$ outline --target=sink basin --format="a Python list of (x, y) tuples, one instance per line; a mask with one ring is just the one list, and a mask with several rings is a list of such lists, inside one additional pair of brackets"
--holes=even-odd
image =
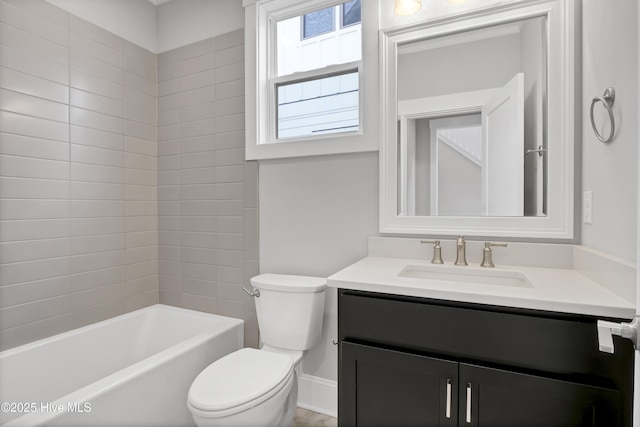
[(407, 265), (398, 275), (402, 277), (415, 278), (471, 284), (491, 285), (521, 287), (533, 287), (524, 274), (518, 272), (512, 271), (485, 269), (475, 269), (467, 267), (434, 266), (424, 265)]

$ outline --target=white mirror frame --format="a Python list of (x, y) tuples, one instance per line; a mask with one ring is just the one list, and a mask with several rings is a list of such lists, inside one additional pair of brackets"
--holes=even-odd
[[(573, 1), (555, 0), (529, 0), (496, 6), (400, 28), (394, 28), (380, 31), (381, 130), (382, 140), (380, 155), (380, 233), (424, 235), (459, 235), (497, 237), (513, 237), (537, 239), (573, 239), (574, 231), (574, 138), (575, 6)], [(406, 216), (398, 214), (397, 87), (396, 83), (398, 45), (429, 38), (546, 15), (548, 24), (547, 54), (548, 59), (547, 118), (547, 215), (543, 217), (464, 217), (442, 216)]]

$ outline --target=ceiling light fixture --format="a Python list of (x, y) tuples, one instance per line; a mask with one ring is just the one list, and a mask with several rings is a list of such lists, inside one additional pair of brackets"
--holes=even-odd
[(403, 16), (411, 15), (416, 13), (422, 8), (421, 0), (395, 0), (394, 11), (396, 15)]

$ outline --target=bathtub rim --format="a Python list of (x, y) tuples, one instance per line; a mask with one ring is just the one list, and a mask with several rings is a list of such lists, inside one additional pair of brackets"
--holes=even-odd
[(158, 303), (99, 321), (63, 332), (12, 348), (0, 351), (0, 360), (5, 356), (10, 356), (16, 353), (36, 348), (61, 339), (74, 336), (88, 330), (113, 323), (117, 321), (135, 316), (147, 311), (151, 311), (162, 310), (184, 314), (202, 318), (209, 318), (210, 316), (221, 317), (242, 323), (243, 324), (244, 320), (227, 316), (167, 305)]

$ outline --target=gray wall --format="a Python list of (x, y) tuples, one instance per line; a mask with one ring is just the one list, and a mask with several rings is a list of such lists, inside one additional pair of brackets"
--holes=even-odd
[(456, 93), (501, 87), (505, 84), (516, 74), (521, 71), (521, 52), (519, 35), (515, 34), (448, 46), (414, 53), (399, 55), (398, 62), (398, 99), (402, 100), (445, 95)]
[[(522, 70), (525, 75), (524, 131), (524, 150), (537, 149), (540, 145), (544, 145), (542, 128), (544, 119), (543, 104), (543, 93), (546, 86), (546, 60), (543, 53), (545, 49), (543, 44), (545, 20), (539, 19), (525, 21), (522, 29), (521, 40), (521, 51), (527, 53), (521, 56)], [(544, 192), (539, 185), (544, 178), (539, 175), (544, 173), (543, 168), (544, 157), (540, 157), (536, 154), (530, 154), (524, 157), (524, 216), (534, 216), (544, 211), (544, 206), (538, 206), (539, 192)]]
[[(353, 154), (261, 161), (259, 169), (260, 219), (260, 272), (267, 273), (299, 274), (326, 277), (362, 258), (367, 255), (367, 238), (378, 234), (378, 153)], [(337, 310), (335, 290), (329, 290), (326, 301), (322, 340), (304, 359), (304, 372), (336, 381), (337, 371), (337, 357), (336, 348), (330, 340), (337, 339)]]
[[(605, 0), (583, 1), (583, 25), (582, 52), (583, 80), (582, 131), (583, 171), (582, 176), (583, 190), (593, 190), (593, 225), (582, 225), (582, 244), (621, 257), (632, 262), (636, 261), (637, 241), (637, 198), (638, 102), (637, 33), (638, 29), (637, 12), (638, 2), (625, 0), (612, 2)], [(609, 85), (615, 87), (616, 97), (614, 108), (616, 123), (616, 135), (611, 144), (604, 144), (597, 140), (591, 128), (589, 109), (592, 98), (602, 94)], [(609, 129), (604, 127), (608, 119), (601, 105), (596, 108), (597, 122), (601, 133), (608, 135)]]
[(438, 211), (439, 215), (460, 216), (480, 216), (482, 211), (482, 168), (465, 157), (445, 143), (437, 140), (438, 148)]
[(130, 311), (158, 301), (156, 208), (156, 108), (155, 55), (43, 1), (6, 0), (0, 2), (0, 199), (0, 350)]

